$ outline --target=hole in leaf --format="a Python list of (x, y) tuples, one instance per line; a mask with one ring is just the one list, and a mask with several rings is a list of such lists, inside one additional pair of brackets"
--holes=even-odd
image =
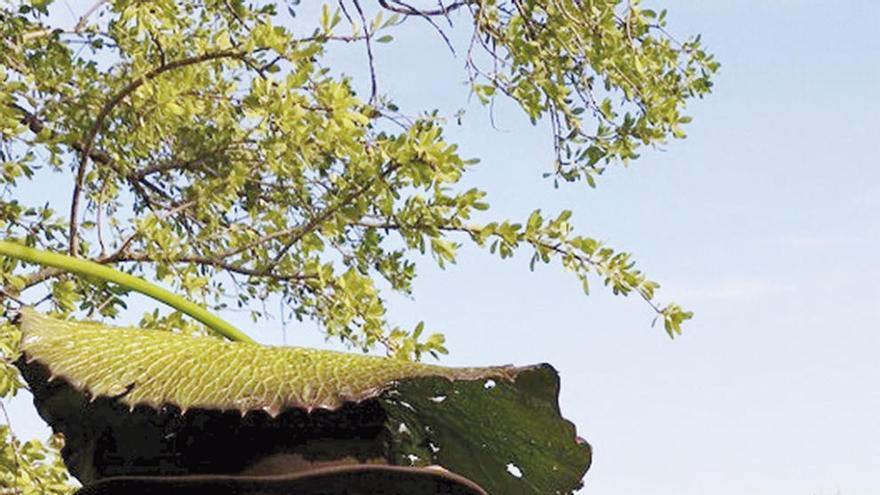
[(517, 478), (522, 478), (523, 474), (521, 469), (516, 465), (513, 463), (508, 463), (506, 467), (508, 473)]

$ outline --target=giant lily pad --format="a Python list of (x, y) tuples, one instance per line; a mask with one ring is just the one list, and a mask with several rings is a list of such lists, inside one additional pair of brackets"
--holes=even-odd
[(63, 454), (72, 472), (85, 483), (115, 476), (249, 473), (268, 456), (294, 455), (307, 461), (340, 458), (340, 452), (353, 462), (416, 466), (438, 465), (475, 481), (491, 494), (565, 494), (577, 489), (591, 461), (590, 446), (577, 438), (574, 426), (560, 416), (558, 405), (558, 376), (550, 365), (524, 367), (450, 368), (361, 355), (290, 347), (273, 347), (55, 319), (26, 308), (21, 313), (23, 368), (42, 416), (68, 439)]

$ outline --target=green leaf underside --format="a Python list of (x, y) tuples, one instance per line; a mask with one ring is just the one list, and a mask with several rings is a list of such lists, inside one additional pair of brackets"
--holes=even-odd
[(432, 376), (453, 380), (478, 380), (492, 377), (512, 381), (521, 369), (511, 367), (451, 368), (386, 358), (294, 347), (272, 347), (240, 342), (228, 342), (209, 337), (192, 337), (131, 328), (116, 328), (94, 323), (57, 320), (26, 308), (21, 311), (22, 349), (28, 361), (36, 361), (46, 366), (54, 377), (62, 378), (78, 389), (95, 397), (115, 397), (132, 408), (141, 405), (157, 408), (172, 405), (184, 411), (195, 408), (214, 410), (265, 411), (273, 416), (288, 408), (335, 410), (347, 402), (358, 402), (375, 397), (401, 379)]

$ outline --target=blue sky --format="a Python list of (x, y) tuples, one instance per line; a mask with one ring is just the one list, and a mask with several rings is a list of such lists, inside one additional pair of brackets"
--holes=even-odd
[[(415, 23), (396, 37), (402, 42), (378, 48), (379, 85), (405, 108), (439, 108), (448, 114), (467, 106), (464, 125), (450, 127), (451, 139), (460, 143), (464, 154), (483, 159), (465, 182), (488, 190), (494, 216), (523, 218), (536, 206), (548, 213), (571, 208), (579, 230), (635, 253), (641, 267), (662, 284), (661, 299), (678, 301), (697, 313), (682, 337), (671, 342), (660, 328), (651, 328), (652, 312), (639, 301), (613, 297), (597, 287), (587, 299), (572, 276), (553, 264), (530, 273), (526, 256), (504, 262), (476, 249), (462, 249), (459, 263), (442, 272), (426, 259), (412, 299), (392, 298), (391, 318), (407, 326), (421, 320), (448, 335), (450, 352), (444, 364), (554, 363), (562, 375), (562, 411), (594, 446), (595, 460), (582, 493), (621, 495), (875, 495), (880, 492), (880, 359), (880, 262), (877, 248), (880, 243), (880, 108), (877, 92), (880, 87), (880, 3), (865, 1), (740, 0), (735, 2), (671, 0), (651, 3), (668, 7), (675, 34), (699, 32), (724, 65), (713, 96), (692, 105), (688, 139), (648, 153), (628, 168), (613, 168), (594, 190), (573, 184), (556, 189), (541, 177), (552, 159), (548, 129), (529, 126), (515, 108), (500, 104), (496, 118), (501, 131), (490, 130), (484, 109), (468, 104), (460, 60), (452, 60), (435, 37), (422, 35), (425, 26)], [(25, 397), (11, 404), (15, 429), (25, 436), (45, 435)], [(320, 335), (307, 325), (289, 328), (289, 342), (324, 346)], [(357, 73), (361, 52), (337, 53), (339, 63)], [(281, 342), (277, 327), (257, 331), (263, 342)]]

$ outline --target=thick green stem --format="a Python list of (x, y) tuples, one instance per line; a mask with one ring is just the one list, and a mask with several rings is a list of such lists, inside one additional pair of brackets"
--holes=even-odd
[(71, 273), (100, 279), (143, 294), (168, 305), (194, 318), (232, 341), (254, 342), (251, 338), (226, 321), (197, 304), (142, 279), (94, 262), (69, 256), (26, 247), (16, 243), (0, 241), (0, 254), (40, 265), (54, 267)]

